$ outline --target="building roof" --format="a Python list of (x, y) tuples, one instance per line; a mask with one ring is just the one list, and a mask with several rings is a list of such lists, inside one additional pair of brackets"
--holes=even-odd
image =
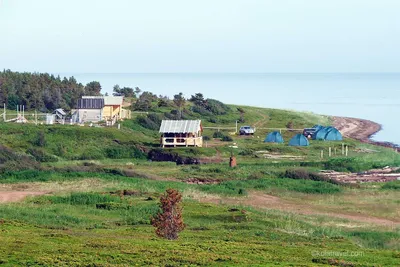
[(119, 106), (123, 104), (123, 96), (82, 96), (82, 99), (104, 99), (104, 105), (117, 105)]
[(161, 133), (194, 133), (200, 131), (202, 131), (201, 120), (163, 120), (159, 131)]
[(104, 99), (100, 98), (81, 98), (83, 99), (78, 99), (77, 104), (77, 109), (102, 109), (104, 106)]
[(65, 111), (63, 109), (59, 108), (60, 109), (56, 109), (55, 112), (60, 114), (64, 116), (66, 115)]

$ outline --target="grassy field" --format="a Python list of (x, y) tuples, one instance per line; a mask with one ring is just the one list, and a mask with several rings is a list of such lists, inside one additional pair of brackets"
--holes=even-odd
[[(309, 127), (318, 124), (329, 125), (329, 117), (312, 114), (242, 106), (245, 111), (243, 124), (258, 127), (254, 137), (243, 137), (232, 135), (232, 130), (221, 131), (234, 139), (230, 143), (212, 138), (204, 148), (164, 149), (163, 153), (177, 153), (180, 157), (200, 158), (206, 165), (178, 165), (174, 162), (155, 162), (147, 160), (147, 152), (158, 147), (158, 131), (144, 127), (138, 117), (122, 122), (122, 129), (93, 127), (0, 124), (0, 192), (42, 192), (42, 196), (30, 197), (21, 202), (0, 204), (0, 262), (6, 266), (136, 266), (152, 265), (157, 266), (237, 265), (242, 266), (397, 266), (400, 261), (399, 194), (400, 182), (342, 185), (331, 181), (314, 179), (314, 174), (323, 169), (357, 172), (379, 167), (400, 165), (400, 156), (392, 150), (361, 143), (350, 139), (339, 142), (312, 141), (309, 147), (288, 147), (287, 142), (296, 131), (282, 131), (286, 143), (278, 145), (262, 143), (269, 128), (282, 129), (290, 122), (294, 128)], [(177, 241), (167, 241), (157, 237), (149, 219), (157, 213), (159, 196), (169, 188), (174, 188), (183, 193), (184, 220), (186, 227)], [(205, 127), (234, 127), (240, 115), (235, 106), (230, 106), (230, 111), (222, 115), (203, 117)], [(233, 169), (228, 167), (228, 158), (232, 153), (237, 157), (238, 166)], [(350, 148), (348, 157), (342, 156), (342, 143)], [(292, 172), (306, 173), (306, 177), (300, 178), (289, 177)], [(172, 111), (169, 106), (157, 110), (156, 115)], [(206, 129), (205, 135), (211, 137), (216, 130)], [(190, 119), (201, 117), (189, 112)], [(328, 157), (328, 148), (332, 148), (332, 157)], [(132, 195), (122, 195), (127, 189)], [(325, 158), (320, 157), (322, 149)]]
[[(28, 199), (21, 203), (0, 205), (0, 213), (2, 217), (0, 239), (4, 247), (0, 252), (0, 258), (5, 265), (82, 265), (93, 264), (97, 266), (116, 265), (252, 265), (279, 264), (283, 266), (298, 265), (321, 265), (350, 264), (348, 266), (393, 266), (397, 264), (400, 256), (397, 251), (400, 238), (398, 229), (385, 228), (367, 224), (351, 225), (345, 220), (313, 215), (306, 216), (282, 211), (257, 209), (248, 206), (220, 205), (195, 201), (190, 196), (203, 194), (218, 193), (218, 189), (202, 191), (202, 185), (188, 185), (183, 183), (158, 181), (112, 175), (99, 175), (87, 180), (82, 173), (62, 177), (53, 174), (44, 182), (25, 183), (24, 185), (38, 190), (49, 189), (52, 194)], [(187, 226), (178, 241), (165, 241), (155, 236), (153, 227), (149, 225), (151, 216), (158, 211), (157, 198), (168, 187), (178, 188), (184, 195), (184, 219)], [(300, 193), (290, 186), (289, 180), (282, 179), (282, 185), (269, 185), (271, 190), (279, 191), (283, 188), (288, 192)], [(133, 196), (120, 196), (116, 190), (128, 189), (134, 192)], [(329, 192), (329, 196), (339, 194), (343, 197), (348, 194), (345, 187), (339, 192)], [(296, 197), (310, 197), (313, 193), (301, 194)], [(11, 183), (7, 186), (22, 186), (21, 183)], [(374, 194), (380, 194), (383, 189), (375, 189)]]

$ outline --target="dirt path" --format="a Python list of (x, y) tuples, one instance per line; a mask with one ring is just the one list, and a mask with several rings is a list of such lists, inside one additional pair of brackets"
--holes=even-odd
[(262, 111), (257, 111), (257, 113), (264, 119), (257, 121), (254, 125), (255, 128), (264, 126), (265, 122), (266, 124), (268, 120), (268, 116), (261, 112)]
[(217, 204), (223, 204), (238, 205), (249, 206), (257, 208), (278, 210), (295, 213), (303, 215), (321, 215), (343, 219), (384, 226), (392, 227), (400, 225), (400, 220), (392, 221), (392, 220), (365, 215), (346, 213), (342, 213), (322, 211), (320, 207), (310, 204), (299, 204), (260, 192), (256, 191), (249, 192), (248, 197), (238, 198), (232, 198), (216, 196), (208, 196), (198, 199), (199, 201)]
[(30, 196), (37, 196), (46, 194), (47, 192), (42, 191), (40, 192), (19, 191), (5, 191), (7, 192), (1, 191), (0, 194), (0, 203), (16, 202), (21, 201), (27, 197)]

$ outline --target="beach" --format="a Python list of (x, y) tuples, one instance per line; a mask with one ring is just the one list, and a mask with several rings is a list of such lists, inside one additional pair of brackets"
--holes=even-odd
[(398, 145), (390, 142), (380, 141), (375, 141), (370, 138), (377, 133), (382, 129), (381, 125), (375, 122), (368, 120), (356, 118), (344, 117), (333, 116), (333, 126), (335, 127), (342, 133), (343, 137), (352, 138), (360, 141), (366, 143), (397, 149)]

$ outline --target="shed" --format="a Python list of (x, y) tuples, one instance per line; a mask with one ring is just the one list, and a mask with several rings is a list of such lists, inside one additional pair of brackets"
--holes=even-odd
[(276, 132), (272, 132), (267, 135), (264, 141), (266, 143), (283, 143), (284, 141), (282, 136), (279, 132), (275, 131)]
[(289, 146), (309, 146), (309, 142), (307, 138), (304, 135), (300, 134), (296, 134), (289, 142)]
[(203, 141), (202, 134), (203, 130), (201, 120), (163, 120), (161, 124), (159, 132), (161, 133), (161, 137), (160, 142), (162, 147), (171, 146), (175, 147), (178, 146), (187, 146), (202, 147)]

